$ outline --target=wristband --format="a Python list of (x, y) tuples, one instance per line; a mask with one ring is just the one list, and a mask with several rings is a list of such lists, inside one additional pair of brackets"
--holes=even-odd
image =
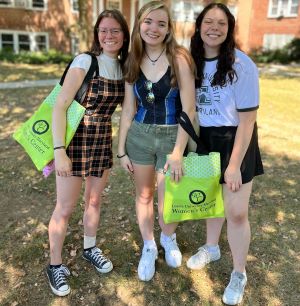
[(118, 155), (117, 153), (116, 157), (119, 159), (120, 159), (126, 156), (127, 154), (126, 153), (122, 155)]
[(65, 146), (56, 146), (58, 147), (54, 147), (53, 150), (61, 149), (65, 149)]

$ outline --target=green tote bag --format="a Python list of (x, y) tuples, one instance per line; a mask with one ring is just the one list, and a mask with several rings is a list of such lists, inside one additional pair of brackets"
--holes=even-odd
[(165, 223), (170, 223), (188, 220), (192, 220), (212, 218), (224, 217), (224, 208), (222, 194), (222, 187), (219, 182), (221, 174), (220, 169), (220, 154), (217, 152), (211, 152), (207, 155), (199, 155), (195, 153), (189, 153), (187, 157), (184, 157), (183, 165), (184, 167), (184, 175), (178, 183), (171, 180), (169, 172), (166, 174), (165, 183), (164, 209), (163, 214)]
[[(52, 117), (53, 107), (56, 102), (57, 97), (60, 92), (66, 75), (71, 63), (66, 68), (59, 83), (54, 88), (41, 104), (35, 113), (14, 132), (13, 137), (25, 150), (32, 160), (37, 169), (41, 171), (54, 157), (52, 134)], [(66, 126), (66, 136), (65, 143), (67, 147), (69, 145), (76, 131), (85, 112), (85, 108), (79, 103), (86, 93), (89, 83), (92, 78), (95, 71), (98, 70), (98, 64), (96, 56), (89, 53), (92, 57), (92, 63), (79, 90), (67, 111)]]
[(166, 174), (165, 181), (165, 189), (163, 215), (165, 224), (182, 221), (224, 217), (224, 204), (222, 194), (222, 186), (219, 182), (221, 176), (220, 153), (216, 152), (208, 152), (197, 136), (189, 119), (185, 113), (181, 113), (179, 120), (180, 125), (184, 128), (197, 144), (196, 153), (192, 152), (183, 158), (184, 175), (178, 183), (171, 180), (169, 170)]

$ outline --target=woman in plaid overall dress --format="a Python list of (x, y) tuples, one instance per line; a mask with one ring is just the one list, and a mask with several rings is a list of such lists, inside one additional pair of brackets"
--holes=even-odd
[(90, 67), (92, 60), (91, 56), (87, 54), (81, 54), (74, 59), (67, 74), (60, 94), (55, 105), (53, 115), (53, 138), (55, 159), (56, 177), (57, 203), (49, 224), (50, 262), (46, 270), (50, 286), (54, 294), (61, 296), (67, 295), (71, 291), (66, 279), (70, 273), (67, 267), (62, 264), (62, 249), (67, 229), (68, 221), (80, 195), (83, 180), (85, 180), (85, 190), (84, 194), (85, 208), (83, 219), (84, 229), (84, 249), (82, 257), (94, 266), (99, 273), (106, 273), (112, 270), (113, 266), (110, 260), (103, 255), (101, 250), (96, 247), (96, 234), (100, 217), (100, 203), (102, 191), (105, 187), (112, 163), (112, 138), (111, 117), (118, 104), (122, 103), (124, 96), (124, 83), (122, 73), (122, 68), (128, 54), (129, 32), (127, 24), (121, 13), (116, 10), (105, 10), (100, 14), (94, 27), (94, 40), (91, 52), (97, 57), (98, 68), (89, 84), (88, 89), (82, 103), (86, 110), (85, 114), (69, 147), (65, 149), (66, 111), (82, 83), (85, 76)]

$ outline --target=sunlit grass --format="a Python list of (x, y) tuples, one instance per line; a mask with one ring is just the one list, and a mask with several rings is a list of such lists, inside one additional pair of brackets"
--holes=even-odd
[(18, 64), (4, 62), (0, 64), (0, 72), (1, 70), (0, 78), (0, 82), (11, 82), (29, 80), (36, 80), (53, 79), (60, 78), (64, 69), (65, 65), (51, 64), (40, 65)]
[(300, 126), (299, 122), (300, 114), (300, 94), (297, 89), (300, 88), (300, 78), (293, 78), (271, 77), (263, 76), (260, 80), (260, 85), (261, 101), (260, 108), (258, 112), (258, 117), (259, 133), (261, 141), (261, 146), (271, 153), (285, 154), (288, 156), (295, 156), (300, 157)]

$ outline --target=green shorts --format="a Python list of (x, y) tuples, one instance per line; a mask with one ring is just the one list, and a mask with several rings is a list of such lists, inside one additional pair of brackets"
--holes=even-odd
[(176, 142), (177, 136), (178, 125), (164, 125), (146, 124), (133, 121), (128, 133), (126, 141), (126, 150), (128, 155), (130, 159), (134, 164), (145, 165), (154, 165), (156, 171), (161, 171), (166, 163), (166, 158), (168, 154), (172, 153), (174, 147)]

